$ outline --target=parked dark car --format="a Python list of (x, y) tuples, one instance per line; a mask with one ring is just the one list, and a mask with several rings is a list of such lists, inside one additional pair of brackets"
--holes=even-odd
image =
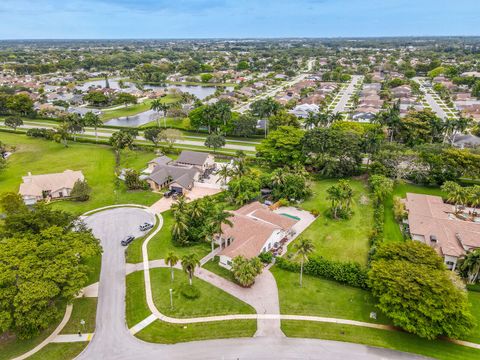
[(121, 244), (122, 246), (126, 246), (130, 244), (135, 238), (133, 235), (130, 235), (128, 236), (121, 241)]
[(169, 198), (176, 192), (172, 190), (169, 190), (164, 193), (164, 197)]
[(155, 226), (151, 223), (144, 222), (146, 223), (143, 224), (139, 226), (141, 227), (139, 227), (141, 231), (146, 231), (154, 227)]

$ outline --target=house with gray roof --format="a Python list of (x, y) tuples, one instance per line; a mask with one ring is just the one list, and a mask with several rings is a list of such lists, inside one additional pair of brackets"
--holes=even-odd
[(208, 169), (213, 168), (215, 164), (213, 156), (207, 153), (203, 153), (191, 151), (182, 151), (179, 157), (176, 161), (164, 155), (156, 158), (149, 162), (146, 172), (149, 176), (146, 180), (149, 184), (152, 190), (157, 191), (167, 187), (179, 194), (184, 194), (189, 191), (194, 187), (194, 183), (200, 179)]

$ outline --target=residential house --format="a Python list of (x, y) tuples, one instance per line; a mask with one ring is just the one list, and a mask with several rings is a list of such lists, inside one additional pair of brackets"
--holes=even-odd
[(146, 180), (153, 191), (158, 191), (166, 187), (178, 194), (185, 194), (192, 190), (196, 181), (198, 181), (208, 172), (215, 168), (215, 164), (213, 156), (209, 154), (191, 151), (182, 151), (178, 159), (175, 161), (166, 156), (161, 156), (154, 159), (148, 163), (148, 167), (144, 172), (148, 174)]
[(302, 105), (297, 105), (294, 109), (290, 110), (289, 113), (294, 115), (299, 118), (304, 118), (302, 119), (308, 118), (311, 114), (315, 114), (319, 112), (319, 106), (314, 104), (300, 104)]
[(254, 202), (232, 212), (233, 215), (230, 220), (234, 226), (223, 224), (221, 229), (222, 233), (216, 236), (217, 244), (221, 247), (219, 264), (224, 267), (230, 269), (233, 259), (238, 256), (243, 256), (249, 259), (258, 256), (263, 252), (267, 252), (277, 248), (281, 245), (282, 240), (294, 235), (293, 226), (298, 222), (290, 217), (275, 213), (266, 206), (258, 202)]
[(416, 241), (420, 241), (434, 248), (443, 259), (448, 269), (455, 270), (459, 259), (469, 251), (480, 247), (480, 223), (461, 219), (455, 213), (454, 206), (444, 203), (441, 197), (428, 195), (407, 193), (404, 203), (408, 212), (408, 222), (411, 238)]
[(29, 172), (27, 176), (22, 177), (23, 181), (19, 189), (19, 193), (27, 205), (31, 205), (44, 199), (55, 199), (69, 197), (76, 181), (84, 181), (85, 179), (82, 171), (65, 170), (63, 173), (57, 173), (38, 175), (33, 175)]

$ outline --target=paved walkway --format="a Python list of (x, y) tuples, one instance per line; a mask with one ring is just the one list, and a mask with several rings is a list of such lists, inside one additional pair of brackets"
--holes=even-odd
[(59, 335), (54, 339), (51, 341), (54, 343), (63, 343), (82, 342), (89, 341), (93, 338), (93, 333), (89, 333), (85, 334), (80, 334), (82, 335), (74, 334), (65, 334)]

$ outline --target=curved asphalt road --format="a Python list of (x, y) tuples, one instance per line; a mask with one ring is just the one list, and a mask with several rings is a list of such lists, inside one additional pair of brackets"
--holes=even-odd
[(172, 345), (165, 345), (146, 343), (129, 334), (125, 320), (125, 281), (126, 271), (124, 250), (119, 241), (125, 236), (130, 234), (140, 236), (139, 225), (146, 221), (154, 222), (154, 216), (146, 211), (138, 208), (118, 208), (100, 212), (89, 216), (85, 221), (102, 243), (103, 249), (102, 267), (100, 281), (95, 335), (84, 352), (76, 358), (82, 360), (111, 360), (136, 359), (140, 360), (167, 359), (322, 359), (354, 359), (358, 360), (369, 359), (422, 359), (414, 355), (356, 344), (331, 341), (308, 339), (257, 337), (253, 338), (231, 339), (191, 342)]

